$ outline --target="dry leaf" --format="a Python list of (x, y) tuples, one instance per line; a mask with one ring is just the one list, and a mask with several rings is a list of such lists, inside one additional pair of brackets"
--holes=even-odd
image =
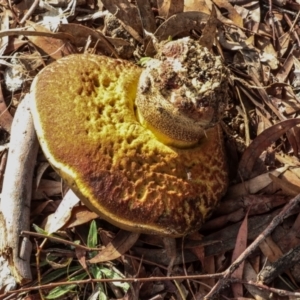
[(156, 29), (156, 23), (155, 19), (150, 3), (150, 1), (140, 0), (136, 0), (137, 7), (140, 15), (143, 28), (143, 30), (146, 30), (147, 32), (154, 33)]
[(240, 176), (245, 179), (249, 178), (254, 164), (262, 152), (270, 145), (278, 139), (286, 132), (293, 127), (300, 123), (300, 119), (289, 119), (291, 120), (286, 120), (279, 123), (267, 129), (253, 140), (249, 147), (244, 152), (239, 164), (238, 170)]
[(158, 39), (160, 41), (166, 40), (170, 37), (174, 37), (182, 32), (189, 31), (193, 29), (202, 29), (203, 24), (207, 22), (209, 15), (201, 12), (184, 12), (172, 16), (159, 26), (155, 33), (155, 35)]
[(271, 237), (267, 237), (259, 246), (264, 255), (267, 257), (270, 262), (274, 262), (279, 259), (282, 255), (282, 251), (281, 250), (274, 242)]
[(37, 189), (38, 190), (33, 191), (33, 199), (35, 200), (40, 199), (44, 199), (46, 194), (49, 197), (56, 195), (59, 195), (61, 192), (61, 183), (57, 181), (44, 179), (41, 179), (40, 183)]
[(282, 173), (286, 171), (288, 167), (286, 165), (285, 167), (279, 168), (271, 172), (262, 174), (258, 176), (247, 181), (232, 186), (228, 189), (227, 196), (232, 198), (241, 196), (249, 194), (254, 194), (261, 190), (269, 185), (272, 181), (269, 175), (270, 173), (274, 175), (274, 176), (278, 176)]
[(185, 0), (184, 3), (184, 11), (199, 11), (205, 13), (209, 15), (211, 11), (207, 5), (205, 0)]
[(138, 42), (143, 43), (143, 38), (142, 40), (143, 33), (143, 29), (140, 17), (139, 16), (136, 6), (130, 3), (129, 1), (125, 0), (102, 0), (102, 2), (108, 11), (112, 14), (119, 19), (120, 22), (123, 26)]
[(119, 231), (119, 232), (113, 240), (113, 241), (106, 246), (104, 250), (100, 251), (96, 256), (89, 260), (90, 263), (98, 263), (108, 261), (110, 261), (118, 258), (128, 251), (136, 242), (138, 239), (140, 234), (138, 233), (133, 233), (122, 230)]
[(84, 270), (88, 270), (86, 262), (86, 250), (85, 250), (81, 248), (76, 247), (75, 249), (75, 253), (78, 260), (80, 264), (83, 268)]
[(71, 213), (71, 215), (68, 221), (65, 225), (64, 227), (67, 228), (69, 228), (81, 225), (89, 222), (99, 217), (98, 213), (92, 212), (85, 206), (78, 206), (74, 207)]
[(2, 92), (2, 88), (0, 85), (0, 126), (10, 133), (11, 129), (12, 122), (13, 118), (12, 117), (4, 100), (4, 98)]
[[(233, 251), (232, 258), (232, 262), (233, 262), (244, 252), (247, 247), (248, 229), (248, 215), (249, 209), (240, 227), (237, 237), (235, 247)], [(235, 298), (244, 296), (243, 295), (243, 285), (240, 283), (236, 283), (232, 284), (232, 290)], [(243, 276), (244, 262), (239, 265), (239, 267), (232, 273), (232, 277), (242, 280)]]
[(199, 40), (200, 45), (210, 50), (212, 47), (215, 41), (216, 32), (218, 23), (216, 11), (214, 5), (210, 16), (203, 30), (202, 29), (202, 34)]
[(41, 162), (38, 166), (36, 173), (35, 184), (36, 188), (37, 190), (37, 188), (40, 184), (40, 182), (42, 178), (42, 176), (46, 170), (50, 165), (48, 162)]
[(69, 190), (63, 198), (59, 206), (54, 214), (48, 216), (45, 226), (45, 231), (49, 234), (53, 233), (57, 231), (64, 226), (69, 219), (70, 218), (73, 207), (79, 203), (80, 201), (78, 197), (76, 196), (72, 190)]
[(228, 18), (234, 22), (234, 24), (238, 26), (239, 27), (243, 27), (243, 21), (242, 17), (238, 14), (234, 7), (230, 4), (228, 0), (213, 0), (214, 3), (220, 8), (222, 8), (228, 11)]
[(285, 60), (282, 66), (282, 68), (281, 66), (277, 72), (276, 77), (276, 79), (281, 83), (286, 82), (288, 76), (294, 65), (295, 60), (291, 52)]
[[(250, 285), (245, 285), (245, 287), (248, 291), (255, 299), (256, 300), (263, 300), (268, 299), (270, 298), (270, 294), (269, 292)], [(247, 261), (245, 261), (244, 272), (244, 279), (247, 281), (251, 281), (256, 282), (257, 278), (257, 274), (255, 270), (253, 268), (251, 264)]]
[[(36, 46), (44, 52), (55, 60), (63, 57), (68, 55), (72, 53), (74, 53), (74, 49), (72, 49), (72, 47), (69, 41), (65, 40), (56, 39), (49, 37), (43, 36), (41, 33), (41, 36), (28, 36), (28, 39)], [(27, 21), (27, 30), (34, 30), (37, 32), (51, 32), (43, 26), (36, 23), (31, 22)]]
[(175, 14), (183, 12), (184, 6), (184, 0), (157, 0), (158, 11), (160, 16), (166, 18), (168, 18)]
[[(215, 258), (214, 256), (208, 256), (203, 259), (202, 267), (205, 274), (212, 274), (216, 273)], [(208, 279), (203, 279), (202, 282), (207, 285), (213, 287), (216, 282), (217, 281), (213, 278), (206, 278)], [(204, 247), (202, 249), (204, 255)]]
[(94, 47), (102, 53), (108, 56), (113, 56), (117, 58), (118, 58), (118, 54), (114, 48), (105, 36), (100, 32), (91, 28), (77, 24), (61, 24), (59, 27), (59, 31), (64, 33), (68, 33), (70, 35), (74, 37), (76, 46), (79, 47), (84, 47), (86, 44), (87, 40), (87, 36), (89, 36), (91, 40), (90, 43), (90, 47)]
[[(300, 186), (296, 185), (291, 182), (291, 180), (284, 180), (275, 176), (271, 174), (269, 174), (269, 175), (271, 179), (276, 185), (279, 189), (280, 187), (284, 193), (291, 196), (295, 196), (299, 194), (300, 194)], [(288, 174), (287, 176), (289, 176)]]

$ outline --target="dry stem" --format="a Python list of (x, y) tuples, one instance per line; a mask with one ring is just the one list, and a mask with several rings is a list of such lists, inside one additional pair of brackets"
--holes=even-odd
[[(25, 230), (29, 230), (30, 224), (29, 218), (30, 216), (30, 206), (32, 190), (32, 178), (38, 150), (38, 143), (32, 121), (29, 105), (29, 98), (25, 98), (19, 106), (13, 121), (11, 135), (11, 139), (4, 179), (0, 205), (0, 255), (4, 257), (16, 282), (23, 284), (31, 280), (30, 260), (31, 250), (31, 243), (27, 237), (20, 238), (21, 231)], [(0, 266), (0, 277), (2, 268)]]

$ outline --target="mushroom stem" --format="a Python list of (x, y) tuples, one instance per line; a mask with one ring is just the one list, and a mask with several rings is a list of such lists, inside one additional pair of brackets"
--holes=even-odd
[(31, 244), (28, 238), (20, 238), (21, 231), (30, 229), (30, 206), (32, 191), (32, 183), (33, 173), (39, 145), (34, 128), (29, 107), (29, 100), (26, 96), (25, 99), (20, 103), (13, 121), (11, 133), (11, 139), (1, 198), (0, 207), (0, 256), (3, 256), (8, 263), (12, 275), (16, 282), (23, 284), (31, 280), (30, 260), (31, 250)]

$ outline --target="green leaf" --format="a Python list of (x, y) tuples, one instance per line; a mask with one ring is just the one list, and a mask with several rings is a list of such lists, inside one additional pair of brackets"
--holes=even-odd
[(95, 279), (102, 279), (102, 273), (101, 271), (102, 267), (97, 264), (94, 264), (90, 266), (90, 271)]
[(44, 235), (48, 235), (48, 233), (44, 230), (35, 224), (32, 225), (34, 229), (36, 232)]
[[(76, 284), (71, 284), (69, 285), (64, 285), (56, 287), (50, 291), (48, 295), (44, 298), (47, 299), (56, 299), (74, 290), (78, 285)], [(70, 281), (75, 281), (82, 280), (87, 277), (87, 273), (84, 273), (80, 274), (71, 278)]]
[(78, 265), (76, 266), (66, 267), (62, 269), (58, 269), (53, 271), (46, 275), (42, 278), (42, 284), (46, 284), (52, 282), (53, 282), (57, 279), (63, 276), (65, 276), (65, 277), (70, 273), (77, 271), (82, 268), (82, 267)]
[(97, 286), (99, 289), (99, 295), (98, 300), (107, 300), (108, 298), (106, 294), (106, 290), (105, 292), (103, 285), (99, 283)]
[(96, 248), (98, 244), (98, 237), (97, 226), (95, 221), (94, 219), (91, 223), (88, 235), (87, 242), (87, 246), (91, 248)]
[(148, 62), (153, 58), (149, 57), (143, 57), (139, 60), (138, 64), (142, 66), (143, 67), (145, 67), (147, 63)]
[[(101, 268), (101, 271), (106, 278), (115, 279), (120, 279), (124, 278), (116, 269), (116, 271), (111, 269), (105, 268)], [(118, 287), (123, 289), (124, 292), (127, 292), (130, 287), (130, 285), (128, 283), (124, 282), (113, 281), (112, 284)]]

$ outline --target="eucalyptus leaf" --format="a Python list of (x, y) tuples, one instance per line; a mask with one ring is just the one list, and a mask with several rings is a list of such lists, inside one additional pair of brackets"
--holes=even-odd
[[(69, 285), (63, 285), (53, 288), (45, 298), (46, 299), (56, 299), (74, 290), (78, 285), (76, 284), (71, 284)], [(71, 278), (70, 281), (75, 281), (82, 280), (87, 277), (87, 273), (82, 273)]]

